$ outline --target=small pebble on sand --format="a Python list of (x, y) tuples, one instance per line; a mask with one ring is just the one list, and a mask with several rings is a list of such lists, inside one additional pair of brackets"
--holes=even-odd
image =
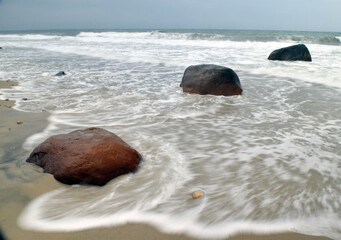
[(204, 192), (199, 190), (198, 190), (194, 192), (193, 193), (192, 195), (193, 199), (197, 199), (203, 196), (204, 194)]

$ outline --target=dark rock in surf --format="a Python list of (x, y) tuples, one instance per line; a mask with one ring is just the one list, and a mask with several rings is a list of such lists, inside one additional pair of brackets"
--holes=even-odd
[(275, 50), (269, 55), (268, 60), (272, 60), (291, 61), (312, 61), (312, 59), (309, 51), (307, 47), (303, 44), (299, 44), (297, 45), (291, 46)]
[(59, 72), (53, 76), (63, 76), (67, 74), (63, 71), (61, 71)]
[(202, 65), (198, 65), (190, 66), (185, 70), (180, 87), (182, 87), (184, 92), (200, 94), (222, 95), (226, 96), (241, 95), (243, 90), (242, 89), (241, 84), (237, 75), (232, 69), (222, 66), (215, 65), (211, 64), (204, 64)]
[(43, 168), (44, 172), (53, 174), (56, 180), (66, 184), (81, 184), (104, 185), (112, 179), (120, 175), (136, 171), (142, 158), (140, 154), (126, 143), (120, 138), (111, 132), (98, 128), (89, 128), (87, 129), (74, 131), (70, 133), (52, 136), (36, 147), (26, 161), (37, 165)]
[(2, 47), (0, 47), (0, 50), (2, 50)]

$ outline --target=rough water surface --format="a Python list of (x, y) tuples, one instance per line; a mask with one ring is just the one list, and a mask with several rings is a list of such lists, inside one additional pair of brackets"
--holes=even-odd
[[(33, 112), (50, 111), (49, 126), (43, 131), (28, 138), (22, 147), (30, 151), (49, 136), (88, 127), (101, 127), (114, 132), (142, 154), (144, 161), (137, 174), (121, 176), (101, 188), (79, 186), (65, 187), (46, 194), (30, 203), (18, 221), (23, 228), (45, 231), (69, 231), (104, 226), (113, 226), (131, 222), (142, 222), (154, 225), (164, 232), (179, 232), (199, 237), (215, 238), (243, 232), (266, 233), (288, 231), (326, 236), (335, 239), (341, 239), (341, 53), (340, 34), (311, 33), (217, 31), (122, 32), (53, 32), (0, 34), (1, 58), (0, 79), (19, 81), (18, 87), (2, 91), (3, 97), (17, 100), (17, 110)], [(244, 90), (242, 96), (226, 97), (183, 93), (179, 86), (184, 70), (190, 65), (207, 63), (222, 65), (233, 69), (238, 75)], [(304, 42), (312, 55), (313, 62), (288, 62), (268, 61), (267, 57), (272, 50)], [(200, 189), (206, 194), (201, 198), (193, 201), (191, 193)], [(52, 75), (65, 70), (66, 76), (57, 77)]]

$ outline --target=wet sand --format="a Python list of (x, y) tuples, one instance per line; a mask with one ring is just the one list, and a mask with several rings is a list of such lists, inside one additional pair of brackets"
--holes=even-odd
[[(0, 109), (5, 109), (13, 107), (13, 104), (14, 106), (15, 101), (9, 99), (5, 99), (5, 100), (0, 99)], [(17, 86), (18, 84), (17, 82), (9, 81), (1, 81), (0, 79), (0, 89), (5, 88), (10, 88), (14, 86)], [(2, 94), (3, 93), (0, 93), (0, 97)]]
[[(29, 113), (17, 111), (11, 108), (16, 103), (10, 99), (8, 101), (0, 100), (0, 183), (0, 227), (7, 240), (79, 240), (77, 239), (88, 240), (98, 239), (105, 240), (192, 240), (196, 239), (182, 235), (170, 234), (165, 234), (150, 226), (142, 224), (129, 224), (117, 227), (92, 229), (78, 232), (42, 232), (28, 231), (20, 228), (17, 224), (17, 219), (21, 212), (28, 203), (35, 198), (47, 192), (65, 186), (58, 182), (49, 174), (44, 174), (41, 169), (30, 164), (24, 162), (30, 153), (21, 147), (27, 137), (35, 133), (43, 130), (47, 125), (47, 121), (48, 113)], [(260, 235), (243, 235), (227, 238), (225, 239), (234, 240), (325, 240), (329, 238), (317, 237), (293, 233), (282, 233), (284, 234)], [(0, 88), (9, 88), (18, 84), (14, 82), (4, 81), (0, 81)]]

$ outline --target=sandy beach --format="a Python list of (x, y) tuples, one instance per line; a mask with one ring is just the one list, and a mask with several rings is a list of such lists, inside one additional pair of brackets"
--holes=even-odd
[[(132, 224), (116, 227), (85, 230), (85, 231), (63, 233), (39, 232), (29, 231), (21, 229), (16, 223), (17, 219), (21, 212), (28, 203), (35, 198), (49, 191), (62, 187), (63, 185), (55, 180), (50, 174), (43, 174), (42, 170), (24, 162), (29, 153), (21, 147), (27, 137), (35, 133), (43, 130), (48, 124), (47, 119), (48, 113), (44, 112), (40, 113), (29, 113), (17, 111), (11, 108), (16, 103), (10, 99), (6, 100), (0, 100), (0, 132), (1, 136), (0, 141), (0, 180), (2, 184), (0, 186), (0, 226), (6, 239), (11, 240), (42, 240), (46, 239), (53, 240), (75, 240), (80, 239), (84, 240), (99, 239), (105, 240), (109, 239), (128, 240), (140, 239), (141, 240), (171, 240), (180, 239), (184, 240), (195, 239), (182, 235), (165, 234), (150, 226), (139, 224)], [(230, 237), (229, 240), (319, 240), (324, 240), (329, 238), (310, 236), (294, 233), (281, 233), (283, 234), (265, 235), (243, 235)], [(9, 88), (18, 84), (14, 82), (4, 81), (0, 81), (0, 88)]]

